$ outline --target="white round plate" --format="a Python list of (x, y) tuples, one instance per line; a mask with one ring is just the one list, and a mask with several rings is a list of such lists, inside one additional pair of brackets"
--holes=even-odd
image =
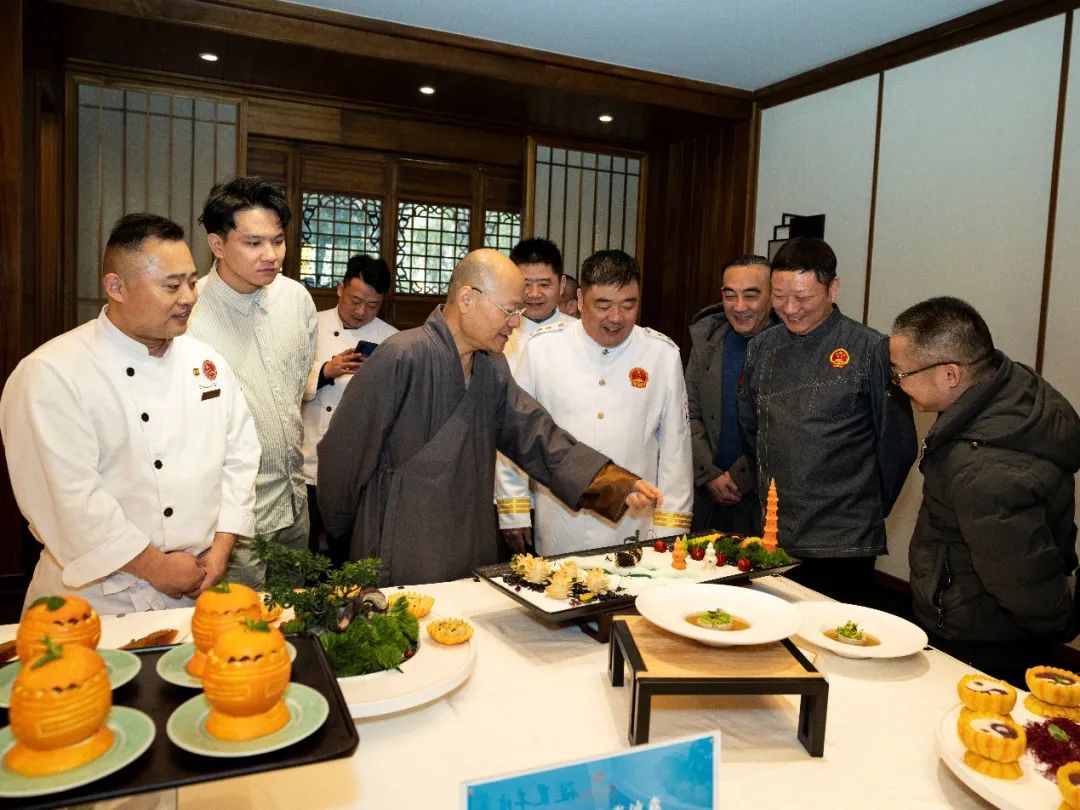
[[(957, 778), (979, 795), (1001, 810), (1045, 810), (1058, 807), (1062, 803), (1061, 795), (1055, 783), (1047, 779), (1036, 771), (1034, 758), (1027, 752), (1019, 760), (1023, 773), (1018, 780), (997, 779), (979, 773), (963, 763), (965, 749), (958, 736), (957, 725), (962, 706), (958, 704), (944, 715), (937, 729), (936, 739), (938, 752), (944, 762)], [(1046, 719), (1030, 713), (1023, 705), (1024, 692), (1018, 690), (1018, 701), (1011, 714), (1012, 719), (1022, 726), (1028, 722), (1039, 722)]]
[[(904, 619), (882, 611), (857, 605), (828, 601), (798, 602), (802, 618), (798, 632), (799, 637), (807, 642), (845, 657), (854, 658), (896, 658), (911, 655), (923, 649), (928, 643), (927, 634), (918, 626)], [(845, 644), (830, 638), (823, 632), (835, 628), (853, 620), (860, 629), (879, 639), (880, 645), (867, 647)]]
[[(638, 611), (650, 621), (665, 630), (712, 646), (752, 645), (774, 642), (792, 635), (799, 627), (801, 615), (796, 607), (773, 595), (743, 587), (711, 584), (678, 584), (650, 590), (637, 597), (636, 604)], [(739, 631), (719, 631), (692, 625), (685, 618), (692, 613), (720, 609), (748, 622), (750, 627)]]
[(420, 620), (419, 644), (415, 655), (403, 663), (400, 671), (393, 670), (337, 679), (352, 717), (358, 719), (379, 716), (420, 706), (446, 695), (466, 680), (474, 669), (476, 654), (476, 638), (459, 645), (442, 645), (430, 638), (425, 625), (431, 620), (450, 616), (432, 613)]

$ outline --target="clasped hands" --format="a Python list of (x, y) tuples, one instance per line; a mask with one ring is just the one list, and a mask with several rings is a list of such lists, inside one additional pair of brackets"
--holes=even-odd
[(737, 504), (742, 498), (742, 492), (727, 471), (705, 483), (705, 488), (714, 502), (726, 506)]

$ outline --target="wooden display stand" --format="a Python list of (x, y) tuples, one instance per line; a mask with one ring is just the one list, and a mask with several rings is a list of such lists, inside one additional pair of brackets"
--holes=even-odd
[(624, 684), (624, 663), (630, 666), (632, 692), (628, 738), (632, 746), (648, 742), (652, 696), (657, 695), (736, 695), (801, 694), (798, 739), (813, 757), (823, 756), (829, 683), (789, 640), (754, 646), (713, 648), (665, 631), (639, 616), (617, 616), (612, 624), (608, 675), (614, 687)]

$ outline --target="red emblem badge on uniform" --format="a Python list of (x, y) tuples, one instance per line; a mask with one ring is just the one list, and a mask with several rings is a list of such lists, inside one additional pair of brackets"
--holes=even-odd
[(829, 358), (830, 363), (833, 368), (842, 368), (847, 366), (851, 360), (849, 354), (844, 348), (836, 348), (831, 354)]
[(640, 367), (633, 367), (629, 373), (629, 377), (631, 385), (636, 388), (644, 388), (647, 386), (649, 378), (648, 372), (644, 369)]
[(211, 360), (207, 359), (202, 364), (202, 371), (206, 378), (212, 381), (216, 379), (217, 373), (216, 366)]

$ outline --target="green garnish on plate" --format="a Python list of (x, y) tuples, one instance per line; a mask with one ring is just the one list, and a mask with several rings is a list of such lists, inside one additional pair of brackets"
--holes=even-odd
[(732, 615), (721, 609), (716, 609), (707, 611), (698, 618), (698, 624), (705, 627), (718, 627), (732, 624)]
[(837, 636), (856, 641), (861, 640), (865, 636), (854, 621), (849, 620), (843, 625), (837, 627), (836, 632)]

